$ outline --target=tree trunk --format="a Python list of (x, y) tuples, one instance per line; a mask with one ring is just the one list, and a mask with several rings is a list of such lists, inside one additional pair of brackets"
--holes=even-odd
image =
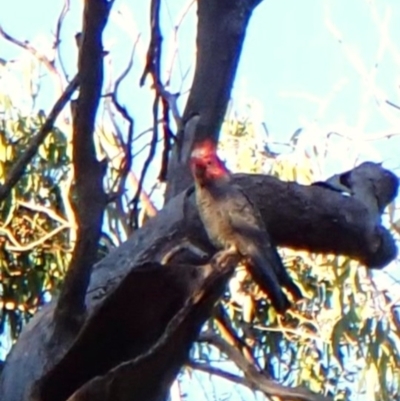
[[(190, 172), (187, 165), (189, 154), (194, 142), (209, 138), (217, 142), (221, 125), (223, 121), (229, 100), (247, 28), (252, 12), (262, 0), (198, 0), (197, 53), (195, 74), (189, 97), (183, 115), (183, 127), (177, 135), (177, 141), (173, 147), (168, 172), (168, 184), (166, 192), (166, 202), (189, 186), (191, 182)], [(194, 130), (188, 130), (186, 124), (195, 115), (199, 115), (199, 120)]]

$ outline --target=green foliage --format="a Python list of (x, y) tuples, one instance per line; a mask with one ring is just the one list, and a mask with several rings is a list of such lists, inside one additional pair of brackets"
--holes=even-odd
[[(1, 338), (15, 341), (21, 329), (40, 306), (49, 301), (59, 290), (68, 267), (76, 238), (76, 226), (72, 203), (74, 191), (74, 174), (72, 166), (72, 133), (71, 118), (67, 108), (58, 117), (56, 126), (41, 145), (8, 197), (0, 204), (0, 334)], [(41, 64), (33, 57), (20, 61), (24, 67), (22, 75), (16, 67), (0, 66), (0, 184), (4, 184), (14, 165), (26, 151), (32, 138), (36, 135), (47, 118), (42, 111), (35, 112), (35, 101), (36, 95), (27, 89), (37, 86), (37, 71)], [(99, 260), (113, 248), (125, 240), (130, 231), (127, 220), (129, 196), (126, 192), (127, 177), (121, 173), (121, 166), (124, 162), (123, 140), (111, 130), (100, 126), (97, 135), (98, 152), (109, 161), (109, 167), (105, 182), (107, 193), (117, 193), (114, 202), (108, 205), (104, 221), (104, 232), (100, 240), (98, 255)]]
[[(1, 296), (0, 311), (1, 321), (0, 334), (4, 332), (5, 322), (9, 324), (12, 339), (16, 338), (22, 326), (36, 311), (60, 286), (69, 262), (74, 234), (74, 225), (66, 213), (68, 206), (68, 184), (70, 173), (70, 161), (67, 138), (60, 130), (54, 129), (40, 148), (38, 153), (27, 167), (24, 175), (12, 190), (10, 196), (0, 205), (0, 292)], [(0, 181), (3, 185), (14, 164), (26, 150), (29, 142), (43, 124), (44, 118), (42, 114), (22, 115), (13, 105), (10, 98), (3, 96), (0, 106), (1, 111), (0, 118)]]

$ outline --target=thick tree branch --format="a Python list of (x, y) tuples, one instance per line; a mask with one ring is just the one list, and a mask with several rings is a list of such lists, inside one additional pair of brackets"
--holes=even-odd
[[(198, 0), (197, 52), (196, 67), (193, 83), (183, 116), (183, 126), (177, 137), (177, 143), (174, 145), (168, 170), (168, 185), (166, 195), (166, 202), (187, 187), (190, 183), (191, 179), (187, 165), (189, 153), (193, 142), (207, 138), (217, 141), (220, 129), (226, 110), (235, 76), (248, 23), (253, 10), (260, 1), (244, 0)], [(186, 122), (194, 115), (199, 115), (200, 118), (193, 136), (189, 137), (185, 129)]]
[[(347, 196), (338, 191), (316, 186), (307, 187), (291, 182), (285, 183), (275, 178), (261, 175), (237, 175), (237, 181), (256, 201), (261, 210), (268, 229), (273, 239), (278, 245), (315, 252), (340, 254), (349, 256), (372, 268), (380, 268), (385, 266), (397, 256), (397, 248), (391, 234), (381, 224), (381, 214), (384, 208), (397, 196), (398, 186), (398, 178), (392, 173), (373, 163), (364, 163), (351, 171), (356, 173), (367, 172), (365, 179), (368, 188), (372, 191), (369, 195), (365, 192), (362, 198), (356, 195)], [(378, 209), (368, 201), (372, 196), (379, 205)]]
[[(208, 317), (214, 304), (223, 290), (226, 279), (230, 276), (237, 261), (231, 259), (225, 266), (217, 265), (215, 259), (209, 264), (192, 269), (198, 279), (193, 281), (189, 287), (185, 286), (181, 289), (187, 297), (183, 305), (177, 312), (169, 323), (159, 339), (149, 350), (133, 360), (121, 364), (102, 377), (98, 377), (88, 382), (71, 396), (67, 401), (81, 401), (90, 399), (92, 401), (154, 401), (162, 399), (167, 393), (182, 365), (186, 362), (188, 353), (202, 326)], [(147, 379), (150, 374), (153, 380)], [(187, 270), (189, 266), (182, 267)], [(187, 292), (188, 288), (192, 290)]]
[(103, 179), (105, 172), (105, 165), (97, 160), (94, 142), (94, 123), (103, 84), (103, 56), (102, 35), (112, 3), (107, 0), (85, 0), (82, 36), (78, 63), (79, 77), (81, 83), (79, 96), (73, 108), (73, 163), (75, 174), (74, 203), (78, 226), (77, 239), (72, 258), (58, 302), (55, 316), (57, 325), (70, 325), (78, 323), (85, 310), (85, 296), (90, 277), (92, 266), (96, 260), (104, 209), (106, 205), (106, 196), (103, 189)]
[(78, 87), (78, 77), (76, 76), (69, 84), (61, 96), (54, 105), (44, 123), (37, 134), (32, 138), (24, 152), (12, 167), (4, 184), (0, 186), (0, 202), (2, 202), (9, 194), (24, 173), (27, 166), (36, 154), (39, 147), (43, 142), (47, 136), (52, 131), (55, 122), (58, 116), (70, 99), (72, 95)]
[[(52, 386), (59, 386), (59, 394), (69, 395), (86, 383), (90, 384), (95, 376), (104, 375), (104, 380), (109, 380), (108, 372), (115, 367), (119, 372), (112, 380), (113, 385), (124, 387), (126, 382), (120, 379), (129, 376), (128, 364), (119, 366), (123, 361), (130, 363), (141, 355), (149, 355), (150, 349), (192, 293), (196, 280), (196, 268), (188, 268), (188, 260), (193, 258), (193, 253), (177, 253), (169, 258), (169, 265), (176, 266), (179, 262), (184, 268), (164, 266), (157, 271), (156, 266), (174, 247), (186, 241), (212, 253), (216, 251), (210, 246), (196, 210), (193, 195), (188, 191), (175, 198), (171, 202), (125, 243), (97, 264), (93, 272), (86, 298), (87, 308), (86, 322), (77, 339), (72, 343), (67, 339), (54, 340), (49, 334), (53, 316), (52, 305), (43, 308), (27, 326), (9, 356), (0, 381), (0, 392), (3, 401), (24, 401), (36, 382), (45, 376), (42, 389), (50, 396)], [(291, 182), (283, 182), (267, 175), (235, 175), (234, 180), (242, 185), (260, 209), (272, 239), (278, 244), (300, 249), (349, 255), (372, 266), (382, 266), (390, 262), (396, 255), (396, 248), (393, 239), (385, 228), (379, 225), (375, 217), (371, 220), (369, 208), (356, 197), (343, 195), (338, 191), (318, 186), (304, 186)], [(369, 184), (375, 182), (378, 193), (385, 192), (387, 196), (379, 196), (382, 208), (392, 199), (397, 189), (397, 179), (393, 174), (376, 165), (375, 178), (369, 178)], [(176, 364), (167, 369), (162, 353), (144, 361), (152, 360), (154, 365), (145, 363), (139, 382), (142, 390), (150, 383), (154, 385), (153, 370), (144, 367), (156, 366), (158, 359), (164, 374), (156, 379), (163, 383), (169, 383), (177, 372)], [(178, 355), (187, 355), (188, 343), (174, 341), (172, 336), (168, 346)], [(371, 249), (368, 240), (372, 234), (380, 244), (378, 249)], [(192, 327), (195, 333), (199, 321), (194, 318)], [(170, 272), (169, 280), (161, 274)], [(146, 266), (150, 271), (144, 280)], [(221, 295), (225, 286), (218, 286)], [(371, 221), (375, 222), (376, 226), (371, 226)], [(70, 382), (64, 381), (70, 376)]]

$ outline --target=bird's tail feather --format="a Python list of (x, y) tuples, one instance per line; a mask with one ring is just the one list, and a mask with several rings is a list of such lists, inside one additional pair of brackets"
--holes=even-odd
[(249, 271), (254, 280), (258, 285), (270, 298), (272, 304), (279, 313), (284, 313), (290, 306), (290, 302), (282, 290), (277, 276), (273, 268), (259, 251), (253, 246), (248, 254), (247, 261)]
[(269, 261), (270, 265), (274, 270), (280, 284), (291, 294), (295, 301), (300, 300), (303, 296), (299, 287), (295, 284), (287, 271), (286, 267), (285, 267), (279, 254), (275, 247), (271, 245), (265, 252), (267, 256), (266, 257)]

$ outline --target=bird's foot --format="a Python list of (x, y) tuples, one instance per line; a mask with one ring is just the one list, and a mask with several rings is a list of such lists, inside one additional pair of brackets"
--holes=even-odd
[(217, 268), (224, 269), (232, 266), (236, 266), (239, 262), (241, 258), (236, 248), (237, 247), (231, 247), (223, 250), (214, 255), (212, 262), (212, 264), (216, 266)]

